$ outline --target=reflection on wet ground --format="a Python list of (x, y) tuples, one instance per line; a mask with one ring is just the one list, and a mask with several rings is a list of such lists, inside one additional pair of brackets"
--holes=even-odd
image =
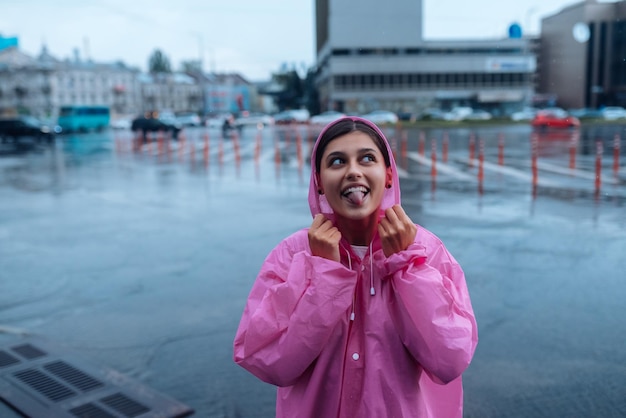
[[(275, 127), (223, 138), (218, 130), (189, 129), (177, 143), (155, 136), (149, 143), (138, 144), (128, 131), (59, 137), (55, 145), (20, 153), (0, 147), (0, 342), (19, 338), (22, 331), (67, 345), (95, 361), (118, 370), (194, 408), (201, 417), (273, 417), (275, 390), (232, 364), (231, 343), (248, 292), (263, 258), (280, 239), (311, 222), (307, 202), (310, 148), (317, 129)], [(465, 375), (466, 417), (626, 416), (626, 353), (623, 348), (626, 285), (624, 281), (626, 237), (626, 199), (625, 126), (619, 125), (585, 127), (581, 132), (532, 132), (527, 126), (410, 130), (384, 128), (395, 149), (401, 179), (403, 204), (411, 217), (440, 236), (465, 269), (479, 325), (480, 342), (474, 361)]]

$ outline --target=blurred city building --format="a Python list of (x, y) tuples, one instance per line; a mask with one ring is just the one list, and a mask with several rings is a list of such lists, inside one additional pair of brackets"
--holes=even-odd
[(626, 106), (626, 1), (610, 2), (584, 0), (567, 7), (555, 14), (542, 19), (540, 37), (524, 36), (519, 25), (510, 25), (508, 37), (500, 39), (440, 41), (422, 39), (422, 0), (394, 0), (381, 9), (374, 0), (366, 0), (359, 8), (357, 25), (354, 10), (338, 0), (316, 0), (317, 62), (317, 81), (322, 109), (361, 113), (377, 109), (388, 109), (397, 112), (415, 112), (431, 107), (447, 109), (456, 106), (469, 106), (488, 110), (495, 114), (508, 113), (525, 105), (542, 106), (560, 106), (566, 108), (600, 108), (606, 106)]
[(195, 79), (196, 83), (201, 87), (201, 93), (203, 98), (203, 114), (207, 115), (215, 113), (230, 113), (237, 114), (245, 110), (251, 110), (255, 111), (263, 109), (262, 103), (259, 101), (257, 85), (250, 82), (238, 73), (197, 73), (192, 75)]
[(626, 2), (599, 2), (592, 0), (587, 0), (570, 6), (555, 14), (541, 20), (541, 36), (540, 59), (543, 64), (539, 75), (541, 92), (554, 94), (560, 106), (566, 108), (597, 108), (605, 106), (626, 106)]
[(128, 113), (138, 109), (140, 97), (139, 93), (140, 87), (138, 80), (139, 69), (131, 68), (120, 62), (111, 64), (82, 60), (76, 50), (73, 59), (59, 60), (48, 53), (47, 49), (44, 45), (38, 57), (31, 57), (15, 47), (6, 48), (0, 51), (0, 113), (22, 113), (44, 118), (56, 118), (60, 106), (73, 105), (108, 105), (113, 112)]
[(142, 112), (157, 111), (165, 111), (179, 112), (192, 110), (197, 111), (202, 110), (203, 102), (202, 89), (195, 79), (183, 73), (165, 73), (147, 74), (143, 73), (138, 76), (140, 82), (141, 106)]
[[(333, 110), (360, 115), (380, 108), (401, 114), (416, 114), (428, 108), (448, 109), (464, 106), (486, 110), (495, 115), (509, 114), (526, 106), (560, 106), (566, 108), (596, 108), (606, 106), (626, 106), (626, 1), (612, 2), (584, 0), (542, 19), (540, 37), (526, 36), (518, 24), (510, 24), (508, 36), (496, 39), (456, 40), (427, 40), (422, 35), (422, 0), (394, 0), (383, 7), (374, 0), (362, 0), (357, 11), (340, 0), (315, 0), (316, 23), (316, 51), (315, 82), (321, 111)], [(276, 112), (276, 99), (286, 87), (274, 79), (264, 83), (250, 83), (238, 73), (205, 73), (202, 68), (178, 73), (148, 74), (121, 62), (103, 63), (81, 58), (77, 50), (71, 58), (59, 59), (51, 55), (44, 46), (38, 56), (31, 56), (20, 50), (18, 37), (0, 37), (0, 113), (19, 113), (54, 119), (63, 105), (102, 105), (110, 107), (112, 115), (133, 115), (151, 111), (192, 112), (205, 116), (214, 113), (238, 113), (244, 111)]]
[(383, 7), (375, 0), (365, 0), (359, 4), (358, 12), (348, 3), (338, 0), (316, 0), (317, 62), (317, 81), (322, 109), (362, 113), (377, 109), (386, 109), (398, 112), (416, 112), (429, 107), (450, 108), (456, 106), (470, 106), (488, 110), (496, 114), (518, 108), (531, 100), (535, 90), (536, 57), (532, 49), (536, 44), (533, 40), (521, 35), (521, 28), (513, 26), (508, 38), (488, 40), (468, 40), (440, 41), (424, 40), (422, 34), (422, 0), (392, 0)]
[[(236, 112), (244, 110), (259, 110), (257, 106), (263, 103), (257, 96), (257, 87), (236, 73), (222, 74), (208, 73), (200, 76), (182, 73), (167, 73), (147, 74), (122, 62), (110, 63), (99, 63), (89, 59), (82, 59), (76, 49), (73, 58), (61, 60), (52, 56), (44, 45), (36, 58), (19, 50), (17, 38), (2, 38), (0, 45), (8, 45), (0, 50), (0, 114), (27, 114), (44, 119), (57, 119), (60, 107), (74, 105), (94, 105), (110, 107), (112, 117), (134, 115), (150, 111), (193, 112), (201, 115), (223, 111)], [(11, 40), (3, 43), (4, 39)]]

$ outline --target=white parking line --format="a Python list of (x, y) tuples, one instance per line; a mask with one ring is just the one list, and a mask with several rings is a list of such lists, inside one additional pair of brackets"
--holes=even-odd
[[(560, 174), (581, 178), (591, 180), (595, 180), (596, 176), (595, 173), (589, 171), (585, 171), (577, 169), (573, 169), (560, 166), (545, 162), (538, 162), (537, 165), (540, 170)], [(611, 184), (618, 184), (618, 181), (614, 177), (604, 176), (602, 178), (603, 182)], [(530, 161), (528, 163), (530, 166)]]
[(398, 177), (401, 178), (408, 178), (410, 177), (408, 172), (402, 168), (398, 166), (396, 166), (396, 169), (398, 173)]
[[(245, 155), (252, 154), (255, 148), (256, 144), (254, 143), (249, 143), (244, 147), (239, 149), (239, 158), (240, 156)], [(230, 162), (236, 159), (238, 157), (237, 156), (234, 150), (234, 145), (232, 145), (228, 151), (228, 154), (224, 156), (222, 162), (225, 163)], [(213, 156), (213, 153), (210, 154)]]
[[(436, 166), (438, 172), (448, 175), (456, 179), (466, 181), (476, 181), (475, 177), (461, 171), (448, 164), (441, 162), (437, 162)], [(409, 158), (419, 163), (432, 168), (432, 160), (419, 154), (415, 152), (409, 152), (407, 154)]]
[[(532, 182), (532, 176), (530, 173), (509, 167), (503, 166), (485, 161), (484, 160), (483, 165), (484, 169), (500, 173), (507, 176), (519, 179), (525, 181)], [(537, 184), (541, 186), (550, 187), (565, 187), (565, 184), (561, 182), (556, 182), (548, 180), (542, 179), (540, 175), (537, 180)]]

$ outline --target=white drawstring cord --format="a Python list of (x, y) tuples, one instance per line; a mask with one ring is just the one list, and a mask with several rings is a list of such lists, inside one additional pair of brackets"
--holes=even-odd
[[(374, 296), (376, 294), (374, 286), (373, 273), (373, 257), (372, 242), (369, 246), (370, 266), (370, 295)], [(350, 321), (354, 321), (355, 317), (356, 292), (356, 291), (353, 294), (351, 310)], [(348, 260), (349, 269), (352, 270), (352, 265), (350, 252), (342, 246), (342, 247), (347, 254)]]
[[(354, 321), (355, 317), (355, 311), (354, 309), (356, 301), (355, 298), (355, 292), (353, 292), (352, 304), (351, 308), (350, 321)], [(349, 269), (352, 270), (351, 256), (348, 250), (342, 246), (342, 247), (347, 254), (348, 259)]]
[(369, 247), (370, 253), (370, 293), (372, 296), (376, 294), (373, 281), (373, 265), (372, 248), (372, 244), (371, 242)]

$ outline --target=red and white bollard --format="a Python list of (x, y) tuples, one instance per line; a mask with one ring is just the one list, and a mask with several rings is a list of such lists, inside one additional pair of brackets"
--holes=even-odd
[(205, 132), (204, 137), (203, 158), (205, 168), (206, 167), (208, 167), (209, 163), (210, 147), (209, 134)]
[(573, 171), (576, 167), (576, 154), (578, 143), (578, 134), (574, 133), (572, 136), (569, 143), (569, 168)]
[(436, 178), (437, 174), (437, 170), (436, 166), (437, 160), (437, 144), (435, 139), (434, 139), (432, 140), (431, 141), (431, 176), (433, 179)]
[(597, 140), (596, 143), (596, 150), (595, 173), (595, 188), (596, 194), (599, 193), (601, 186), (602, 161), (603, 145), (602, 141)]
[(407, 131), (402, 131), (401, 134), (401, 153), (402, 163), (405, 168), (407, 167), (407, 151), (408, 135)]
[(469, 166), (472, 167), (474, 166), (475, 154), (475, 138), (474, 133), (470, 134), (469, 143)]
[(505, 165), (504, 164), (504, 134), (500, 133), (498, 137), (498, 164), (501, 166)]
[(532, 134), (531, 139), (531, 161), (532, 179), (532, 183), (533, 189), (534, 191), (538, 183), (538, 138), (537, 134)]
[(477, 176), (478, 178), (479, 192), (482, 196), (483, 192), (484, 170), (484, 141), (481, 137), (481, 139), (479, 139), (479, 145), (478, 172)]
[(260, 160), (261, 149), (262, 141), (262, 137), (261, 128), (258, 128), (257, 131), (255, 147), (255, 152), (254, 159), (256, 164), (258, 165)]
[(619, 134), (614, 135), (613, 148), (613, 172), (615, 177), (618, 177), (620, 165), (619, 166), (619, 162), (621, 143), (621, 138)]

